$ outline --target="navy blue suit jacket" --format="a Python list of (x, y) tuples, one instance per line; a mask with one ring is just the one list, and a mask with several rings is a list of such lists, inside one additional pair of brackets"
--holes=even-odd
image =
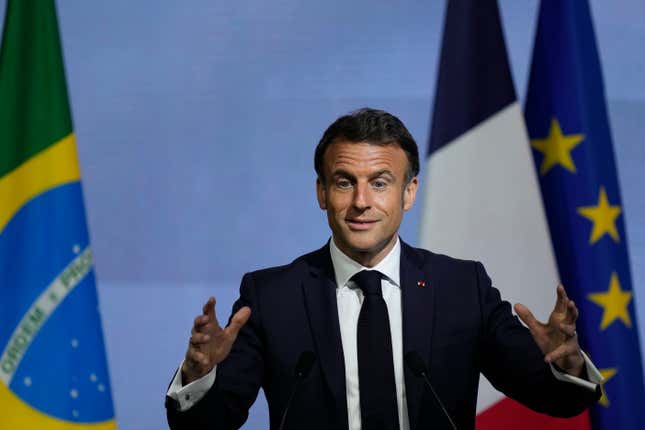
[[(271, 429), (277, 429), (294, 381), (294, 368), (301, 351), (312, 350), (318, 357), (311, 372), (301, 385), (291, 406), (285, 427), (291, 429), (348, 429), (344, 363), (336, 301), (335, 277), (327, 244), (320, 249), (297, 259), (290, 264), (246, 274), (242, 280), (239, 298), (233, 307), (233, 313), (243, 306), (251, 306), (251, 320), (242, 328), (228, 358), (218, 365), (216, 381), (205, 397), (185, 412), (178, 411), (172, 402), (167, 402), (167, 415), (171, 429), (237, 429), (243, 424), (260, 388), (264, 389), (269, 409)], [(459, 260), (411, 247), (402, 242), (400, 265), (404, 356), (408, 351), (418, 351), (429, 366), (429, 376), (434, 387), (459, 429), (474, 429), (479, 374), (483, 373), (497, 389), (537, 411), (557, 416), (576, 416), (598, 398), (599, 393), (556, 380), (529, 332), (512, 314), (510, 306), (493, 286), (481, 263)], [(410, 426), (412, 430), (449, 428), (448, 423), (421, 380), (405, 367), (405, 382)]]

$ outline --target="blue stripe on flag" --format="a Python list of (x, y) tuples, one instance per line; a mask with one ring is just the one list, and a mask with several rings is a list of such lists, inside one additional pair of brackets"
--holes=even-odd
[(516, 96), (512, 79), (496, 0), (450, 0), (447, 4), (435, 101), (428, 155), (432, 153), (507, 106), (516, 100)]

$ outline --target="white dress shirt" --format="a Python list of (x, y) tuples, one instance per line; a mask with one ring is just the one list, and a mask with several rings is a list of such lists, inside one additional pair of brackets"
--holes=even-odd
[(337, 288), (337, 304), (345, 366), (347, 407), (348, 415), (349, 430), (361, 430), (360, 396), (359, 383), (357, 349), (357, 324), (364, 296), (362, 290), (350, 279), (357, 273), (363, 270), (377, 270), (383, 275), (381, 286), (389, 317), (399, 421), (401, 430), (409, 430), (409, 424), (404, 379), (403, 359), (401, 298), (400, 279), (400, 257), (401, 247), (398, 237), (396, 244), (383, 260), (373, 267), (369, 268), (362, 266), (347, 256), (338, 248), (333, 240), (330, 241), (330, 250)]
[[(338, 312), (341, 338), (345, 365), (347, 406), (349, 430), (361, 430), (360, 396), (357, 351), (357, 323), (363, 299), (363, 292), (350, 278), (361, 270), (378, 270), (382, 275), (382, 292), (388, 311), (392, 344), (394, 368), (400, 430), (409, 430), (409, 422), (404, 377), (400, 273), (400, 260), (401, 248), (400, 241), (397, 236), (397, 242), (390, 252), (376, 266), (369, 268), (362, 266), (343, 253), (336, 245), (334, 239), (330, 240), (330, 253), (335, 275)], [(166, 395), (178, 401), (180, 410), (185, 411), (202, 398), (215, 382), (216, 366), (208, 374), (182, 387), (181, 370), (177, 372)], [(595, 390), (597, 384), (602, 381), (602, 376), (583, 351), (589, 381), (559, 372), (551, 365), (551, 370), (557, 379), (586, 387), (591, 390)]]

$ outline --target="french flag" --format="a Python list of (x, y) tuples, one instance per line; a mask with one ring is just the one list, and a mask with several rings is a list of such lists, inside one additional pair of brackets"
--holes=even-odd
[[(447, 4), (432, 125), (427, 157), (420, 239), (421, 247), (460, 258), (482, 261), (495, 285), (508, 302), (526, 304), (538, 319), (546, 321), (555, 303), (555, 288), (559, 278), (521, 107), (517, 99), (511, 74), (496, 0), (449, 0)], [(476, 424), (478, 429), (589, 429), (589, 419), (586, 413), (574, 419), (557, 419), (533, 412), (498, 392), (483, 376), (480, 381)]]

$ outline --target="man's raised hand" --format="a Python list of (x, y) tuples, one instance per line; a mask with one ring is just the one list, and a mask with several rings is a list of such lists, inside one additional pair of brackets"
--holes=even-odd
[(203, 314), (195, 318), (192, 330), (188, 348), (182, 368), (182, 383), (185, 385), (204, 376), (227, 357), (240, 330), (250, 317), (251, 309), (246, 306), (238, 310), (232, 318), (229, 325), (223, 329), (218, 323), (215, 312), (215, 297), (210, 297), (203, 307)]
[(581, 376), (584, 364), (584, 359), (581, 353), (576, 332), (576, 322), (579, 312), (573, 300), (569, 299), (562, 284), (556, 288), (557, 298), (555, 306), (546, 324), (538, 321), (527, 307), (521, 304), (516, 304), (514, 308), (518, 316), (528, 327), (535, 341), (545, 356), (544, 358), (547, 363), (553, 363), (566, 372), (575, 376)]

